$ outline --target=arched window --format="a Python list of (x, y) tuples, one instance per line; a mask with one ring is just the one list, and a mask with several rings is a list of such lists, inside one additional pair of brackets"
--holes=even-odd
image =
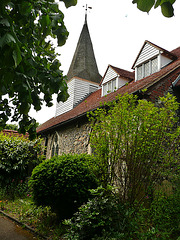
[(56, 132), (53, 137), (52, 139), (51, 146), (51, 157), (55, 156), (53, 155), (58, 155), (59, 153), (59, 143), (58, 145), (59, 137), (57, 132)]

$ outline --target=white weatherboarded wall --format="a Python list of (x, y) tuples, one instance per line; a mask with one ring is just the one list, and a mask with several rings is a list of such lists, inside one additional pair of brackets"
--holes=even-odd
[(58, 116), (72, 109), (86, 97), (91, 93), (99, 89), (99, 85), (100, 84), (89, 81), (81, 79), (75, 77), (70, 80), (67, 85), (68, 85), (68, 89), (69, 97), (66, 102), (62, 103), (62, 102), (56, 104), (56, 112), (55, 116)]
[(102, 85), (113, 79), (113, 78), (117, 77), (118, 74), (109, 66), (109, 67), (103, 80)]
[(148, 43), (146, 43), (139, 56), (138, 59), (137, 59), (134, 67), (135, 67), (143, 63), (156, 56), (159, 54), (159, 50), (153, 46)]

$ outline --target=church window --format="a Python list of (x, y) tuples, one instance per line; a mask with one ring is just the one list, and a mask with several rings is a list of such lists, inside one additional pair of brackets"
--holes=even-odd
[(59, 154), (59, 150), (58, 139), (58, 135), (56, 132), (55, 135), (52, 140), (51, 149), (51, 157), (52, 157)]
[(51, 156), (52, 158), (55, 154), (55, 151), (54, 146), (53, 144), (51, 151)]
[(55, 152), (57, 156), (59, 152), (59, 147), (57, 143), (56, 147), (56, 151)]

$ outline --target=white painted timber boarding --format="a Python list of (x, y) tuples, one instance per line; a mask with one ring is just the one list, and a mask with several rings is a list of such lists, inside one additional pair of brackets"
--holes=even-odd
[(120, 88), (129, 82), (128, 79), (122, 78), (118, 78), (118, 88)]
[(81, 79), (74, 78), (66, 85), (68, 85), (68, 89), (69, 97), (66, 102), (62, 103), (63, 102), (57, 103), (56, 108), (56, 116), (58, 116), (66, 112), (71, 110), (87, 96), (91, 93), (99, 89), (99, 85), (98, 83), (94, 83), (87, 81), (85, 81)]
[(137, 59), (134, 67), (135, 67), (151, 59), (159, 54), (159, 49), (157, 49), (157, 48), (153, 46), (148, 43), (146, 43), (139, 56), (138, 59)]
[(172, 62), (172, 60), (166, 57), (161, 55), (161, 64), (160, 68), (162, 68), (167, 65), (171, 62)]
[(102, 85), (115, 78), (115, 76), (116, 78), (118, 74), (109, 66), (105, 76), (103, 80)]
[[(89, 86), (94, 86), (94, 90), (97, 90), (99, 85), (95, 83), (90, 82), (81, 80), (82, 79), (75, 79), (74, 92), (74, 99), (73, 106), (75, 106), (79, 103), (78, 102), (82, 101), (82, 99), (91, 93), (93, 89), (91, 88), (93, 87), (89, 88), (91, 87)], [(91, 92), (90, 91), (91, 89)]]
[(56, 103), (56, 111), (55, 116), (58, 116), (66, 112), (71, 110), (73, 107), (74, 91), (74, 84), (75, 86), (74, 81), (75, 81), (74, 79), (67, 84), (68, 86), (68, 90), (69, 98), (63, 103), (64, 102)]

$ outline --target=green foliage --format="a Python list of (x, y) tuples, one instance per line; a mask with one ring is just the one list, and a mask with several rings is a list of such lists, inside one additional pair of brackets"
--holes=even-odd
[(180, 234), (180, 185), (180, 181), (178, 181), (175, 186), (176, 186), (173, 193), (168, 195), (162, 192), (157, 192), (155, 196), (151, 205), (151, 214), (152, 220), (154, 224), (159, 231), (159, 233), (162, 238), (158, 238), (161, 239), (177, 239), (177, 238)]
[(132, 239), (137, 240), (170, 240), (168, 239), (176, 240), (179, 235), (179, 225), (180, 221), (179, 208), (179, 193), (177, 192), (173, 195), (169, 196), (161, 195), (157, 195), (150, 208), (146, 208), (142, 205), (136, 204), (133, 207), (126, 203), (119, 202), (119, 200), (114, 192), (107, 192), (100, 188), (96, 189), (96, 197), (90, 200), (85, 204), (81, 206), (71, 219), (65, 220), (63, 223), (69, 227), (68, 233), (64, 235), (64, 238), (68, 240), (96, 240), (94, 239), (103, 240), (128, 240)]
[[(6, 200), (0, 201), (0, 209), (11, 216), (15, 217), (15, 218), (23, 224), (26, 224), (32, 228), (38, 233), (43, 236), (47, 236), (49, 239), (56, 240), (65, 232), (65, 228), (58, 223), (57, 220), (56, 214), (51, 211), (50, 207), (41, 207), (43, 206), (38, 207), (33, 203), (31, 198), (30, 196), (26, 196), (26, 198), (16, 198), (14, 201), (10, 200)], [(36, 236), (36, 239), (42, 239), (40, 236), (40, 238)], [(0, 194), (0, 199), (2, 200), (1, 196)]]
[(68, 155), (57, 156), (43, 162), (33, 170), (33, 172), (29, 182), (30, 187), (32, 188), (34, 201), (38, 205), (51, 206), (52, 210), (56, 212), (61, 219), (69, 217), (75, 212), (80, 205), (87, 201), (90, 196), (89, 189), (97, 187), (97, 182), (95, 176), (89, 171), (88, 164), (91, 160), (91, 156), (83, 154), (79, 155), (72, 155), (68, 154)]
[(137, 5), (138, 9), (145, 12), (149, 12), (152, 8), (154, 5), (154, 8), (161, 7), (162, 14), (166, 17), (170, 17), (174, 16), (174, 11), (173, 4), (174, 4), (176, 0), (155, 0), (157, 1), (153, 0), (133, 0), (133, 3), (137, 3)]
[(13, 200), (20, 198), (26, 198), (29, 193), (28, 183), (27, 180), (19, 180), (19, 183), (17, 180), (13, 179), (12, 178), (12, 182), (4, 186), (0, 185), (0, 198), (3, 199)]
[(41, 157), (42, 151), (42, 146), (40, 138), (34, 141), (30, 141), (26, 139), (23, 137), (18, 137), (3, 135), (3, 133), (0, 133), (0, 187), (4, 188), (7, 192), (8, 191), (13, 197), (16, 186), (23, 181), (30, 175), (33, 168), (35, 166), (40, 163), (42, 156)]
[(15, 124), (6, 124), (4, 129), (13, 130), (17, 131), (18, 130), (18, 126)]
[[(96, 240), (94, 239), (103, 240), (127, 240), (132, 239), (145, 240), (147, 235), (147, 229), (150, 225), (149, 224), (147, 212), (142, 206), (131, 207), (128, 203), (123, 203), (119, 201), (119, 199), (113, 189), (109, 187), (108, 190), (100, 187), (95, 190), (93, 190), (93, 194), (95, 194), (95, 197), (79, 208), (78, 212), (76, 212), (72, 218), (64, 221), (64, 224), (69, 227), (68, 233), (63, 237), (66, 239), (71, 240)], [(155, 234), (151, 236), (155, 237)]]
[(178, 108), (178, 104), (173, 97), (169, 94), (165, 97), (159, 98), (159, 106), (157, 107), (151, 102), (143, 100), (138, 100), (136, 96), (128, 95), (118, 96), (117, 101), (106, 105), (106, 107), (98, 109), (88, 116), (92, 122), (92, 131), (90, 137), (90, 142), (94, 152), (94, 171), (104, 187), (109, 184), (118, 188), (119, 196), (122, 201), (128, 201), (132, 203), (137, 199), (143, 199), (149, 189), (155, 182), (160, 181), (165, 178), (171, 178), (178, 174), (179, 166), (179, 158), (180, 128), (176, 126), (177, 121), (176, 112)]
[[(62, 71), (59, 69), (61, 65), (59, 61), (56, 59), (57, 55), (50, 40), (53, 38), (57, 38), (59, 47), (65, 44), (68, 34), (67, 30), (64, 24), (64, 16), (58, 7), (58, 3), (54, 0), (46, 0), (42, 1), (36, 0), (32, 1), (18, 0), (2, 0), (0, 6), (0, 78), (0, 127), (4, 128), (5, 124), (11, 116), (13, 121), (19, 121), (21, 133), (29, 132), (31, 140), (36, 134), (36, 121), (28, 115), (31, 106), (38, 112), (41, 108), (44, 101), (48, 107), (52, 106), (52, 94), (57, 93), (57, 101), (65, 101), (68, 96), (66, 83), (64, 79)], [(67, 7), (76, 4), (76, 0), (63, 1)]]
[(70, 227), (68, 234), (65, 235), (65, 239), (71, 240), (77, 239), (81, 240), (90, 239), (96, 239), (102, 235), (110, 237), (111, 236), (114, 240), (115, 235), (123, 238), (117, 238), (122, 240), (125, 235), (124, 232), (128, 231), (128, 223), (127, 210), (124, 204), (118, 204), (118, 199), (112, 194), (104, 194), (104, 190), (105, 189), (101, 188), (97, 190), (96, 197), (90, 200), (85, 204), (80, 207), (77, 213), (75, 213), (73, 218), (63, 222)]

